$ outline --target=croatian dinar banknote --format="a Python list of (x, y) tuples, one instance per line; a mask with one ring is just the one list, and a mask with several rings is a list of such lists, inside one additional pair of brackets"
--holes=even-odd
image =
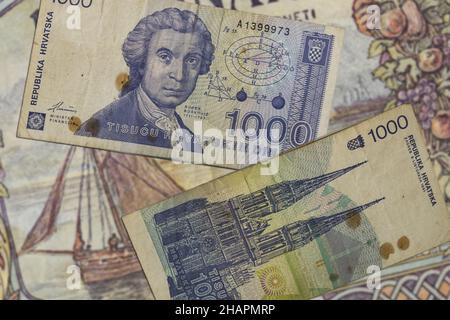
[[(174, 1), (138, 0), (114, 1), (81, 1), (76, 8), (80, 18), (77, 25), (71, 9), (57, 1), (43, 0), (41, 6), (18, 129), (20, 137), (193, 162), (240, 168), (248, 163), (237, 163), (237, 152), (260, 154), (247, 144), (248, 136), (257, 136), (267, 141), (277, 141), (282, 151), (313, 140), (327, 132), (330, 109), (343, 34), (342, 30), (337, 28)], [(216, 149), (228, 151), (225, 156), (213, 161), (200, 157), (199, 161), (190, 156), (202, 154), (212, 137), (210, 129), (222, 135), (223, 139), (214, 140)], [(116, 85), (124, 86), (118, 96), (115, 89)], [(230, 135), (235, 135), (237, 139), (228, 143)], [(267, 149), (262, 159), (272, 154)], [(247, 132), (243, 141), (237, 137)]]
[(225, 299), (310, 298), (339, 287), (365, 276), (369, 266), (377, 266), (382, 269), (418, 254), (450, 239), (450, 217), (433, 171), (423, 138), (411, 106), (405, 105), (338, 133), (281, 155), (279, 173), (269, 177), (260, 175), (261, 164), (228, 175), (123, 218), (124, 222), (156, 299)]

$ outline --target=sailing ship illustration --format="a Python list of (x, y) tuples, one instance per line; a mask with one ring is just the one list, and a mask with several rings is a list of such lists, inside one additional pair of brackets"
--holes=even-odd
[[(24, 298), (30, 300), (36, 299), (29, 292), (24, 284), (15, 248), (15, 244), (13, 238), (6, 209), (5, 199), (9, 198), (9, 193), (7, 188), (3, 183), (6, 174), (0, 161), (0, 300), (18, 300)], [(5, 146), (0, 146), (1, 149)]]
[[(28, 234), (22, 247), (21, 254), (33, 253), (64, 254), (71, 254), (75, 263), (79, 266), (82, 280), (86, 284), (90, 284), (120, 278), (133, 273), (140, 272), (141, 268), (136, 255), (121, 220), (122, 215), (131, 213), (156, 202), (161, 201), (182, 191), (182, 189), (153, 159), (90, 149), (71, 147), (58, 174), (41, 214)], [(58, 217), (67, 213), (61, 208), (66, 196), (70, 197), (68, 189), (75, 190), (77, 204), (75, 205), (76, 225), (72, 250), (39, 249), (38, 245), (50, 239), (55, 233), (58, 227), (57, 223)], [(70, 177), (68, 173), (73, 164), (75, 153), (82, 153), (81, 168), (75, 177)], [(102, 230), (95, 234), (93, 230), (94, 220), (100, 224)], [(66, 235), (64, 239), (71, 238)]]
[(1, 161), (0, 164), (0, 301), (9, 297), (10, 285), (11, 261), (11, 250), (9, 244), (9, 239), (4, 221), (2, 216), (3, 198), (7, 197), (8, 193), (6, 187), (2, 183), (4, 176), (4, 172), (2, 168)]

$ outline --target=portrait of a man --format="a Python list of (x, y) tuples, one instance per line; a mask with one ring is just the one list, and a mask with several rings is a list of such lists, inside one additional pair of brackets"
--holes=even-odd
[(203, 21), (193, 12), (186, 10), (182, 11), (176, 8), (168, 8), (161, 11), (156, 12), (142, 19), (128, 35), (122, 47), (123, 57), (130, 70), (129, 81), (122, 91), (120, 98), (102, 109), (81, 125), (75, 134), (80, 135), (162, 147), (171, 148), (171, 133), (178, 129), (183, 129), (193, 134), (185, 125), (175, 109), (184, 103), (194, 91), (199, 76), (207, 74), (213, 61), (215, 48), (212, 42), (211, 35)]

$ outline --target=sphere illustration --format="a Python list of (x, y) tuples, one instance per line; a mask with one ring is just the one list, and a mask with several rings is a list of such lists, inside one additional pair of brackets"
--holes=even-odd
[(225, 59), (226, 65), (230, 73), (241, 82), (255, 86), (267, 86), (272, 85), (282, 80), (288, 73), (291, 69), (289, 53), (286, 49), (283, 44), (261, 35), (262, 36), (252, 36), (242, 38), (233, 43), (225, 53)]

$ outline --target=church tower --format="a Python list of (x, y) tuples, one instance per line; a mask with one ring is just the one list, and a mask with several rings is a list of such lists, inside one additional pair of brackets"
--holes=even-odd
[(367, 161), (355, 165), (313, 178), (289, 181), (276, 184), (249, 194), (239, 196), (230, 200), (234, 209), (238, 211), (240, 219), (254, 219), (263, 217), (283, 210), (293, 205), (307, 195), (315, 191), (334, 180), (359, 167), (368, 162)]
[(332, 215), (328, 216), (315, 217), (304, 221), (298, 221), (284, 226), (276, 230), (247, 240), (256, 260), (254, 261), (255, 265), (260, 265), (265, 263), (278, 256), (304, 246), (311, 242), (315, 239), (325, 234), (338, 225), (350, 218), (361, 213), (368, 208), (385, 199), (382, 198), (360, 206)]

